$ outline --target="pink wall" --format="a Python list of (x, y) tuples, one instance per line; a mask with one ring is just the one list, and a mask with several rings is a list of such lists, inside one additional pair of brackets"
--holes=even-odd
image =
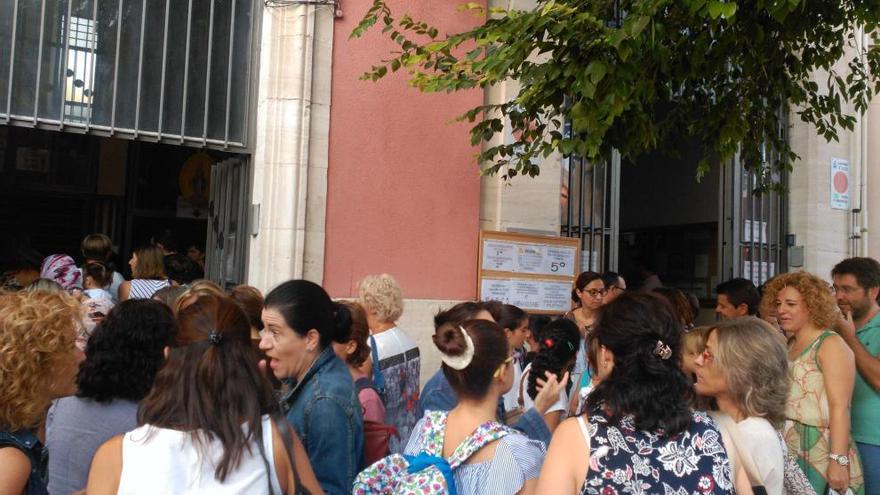
[[(324, 286), (333, 297), (356, 296), (358, 283), (365, 275), (386, 272), (398, 278), (406, 298), (467, 299), (475, 297), (478, 248), (480, 179), (474, 155), (477, 150), (469, 145), (468, 125), (449, 122), (469, 108), (482, 103), (482, 91), (447, 94), (423, 94), (407, 85), (405, 74), (392, 74), (376, 83), (358, 80), (360, 75), (397, 46), (377, 27), (359, 39), (349, 40), (349, 34), (372, 2), (368, 0), (343, 1), (344, 17), (336, 21), (334, 38)], [(390, 0), (389, 4), (396, 15), (406, 13), (436, 25), (441, 31), (456, 32), (482, 20), (456, 10), (461, 0), (434, 0), (430, 1)]]

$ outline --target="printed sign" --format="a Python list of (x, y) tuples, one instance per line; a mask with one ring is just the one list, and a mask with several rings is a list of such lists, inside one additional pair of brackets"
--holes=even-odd
[(495, 300), (514, 305), (533, 313), (558, 314), (571, 310), (571, 289), (579, 267), (579, 239), (505, 232), (481, 231), (478, 283), (478, 297), (482, 300)]
[(850, 207), (850, 198), (849, 191), (850, 187), (849, 180), (849, 161), (838, 158), (832, 158), (830, 170), (831, 175), (830, 192), (830, 205), (831, 209), (848, 210)]

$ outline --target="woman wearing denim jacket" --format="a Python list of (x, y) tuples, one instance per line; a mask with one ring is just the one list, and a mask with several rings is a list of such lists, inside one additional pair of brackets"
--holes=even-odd
[(276, 377), (290, 382), (290, 388), (282, 400), (287, 416), (302, 441), (322, 489), (328, 494), (350, 493), (353, 481), (363, 464), (363, 422), (360, 406), (347, 365), (336, 357), (331, 344), (338, 332), (350, 332), (350, 314), (345, 307), (334, 303), (320, 286), (306, 280), (292, 280), (279, 285), (266, 296), (262, 317), (264, 329), (259, 348), (266, 353), (269, 367)]

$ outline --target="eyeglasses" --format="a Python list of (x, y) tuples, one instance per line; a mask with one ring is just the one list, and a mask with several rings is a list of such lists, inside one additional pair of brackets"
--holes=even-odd
[(850, 295), (858, 292), (860, 288), (848, 286), (836, 286), (832, 285), (831, 290), (832, 294), (842, 293), (843, 294)]
[(582, 291), (589, 295), (589, 296), (593, 298), (598, 298), (603, 297), (608, 293), (607, 289), (602, 288), (604, 289), (589, 289)]
[(499, 378), (501, 375), (505, 367), (506, 366), (513, 361), (513, 356), (509, 356), (507, 359), (502, 362), (496, 370), (493, 375), (494, 378)]

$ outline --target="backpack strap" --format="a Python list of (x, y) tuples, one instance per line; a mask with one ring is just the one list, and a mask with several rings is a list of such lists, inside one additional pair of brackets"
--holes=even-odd
[(355, 389), (356, 395), (359, 395), (362, 390), (371, 389), (375, 390), (371, 380), (367, 377), (361, 377), (354, 382)]
[(458, 446), (449, 458), (449, 464), (453, 470), (467, 461), (467, 459), (486, 445), (507, 435), (513, 432), (510, 428), (496, 421), (490, 421), (480, 426)]
[(379, 365), (379, 361), (376, 341), (373, 335), (370, 335), (369, 339), (371, 351), (372, 370), (373, 374), (372, 379), (374, 388), (384, 401), (385, 387), (385, 383), (384, 376)]

